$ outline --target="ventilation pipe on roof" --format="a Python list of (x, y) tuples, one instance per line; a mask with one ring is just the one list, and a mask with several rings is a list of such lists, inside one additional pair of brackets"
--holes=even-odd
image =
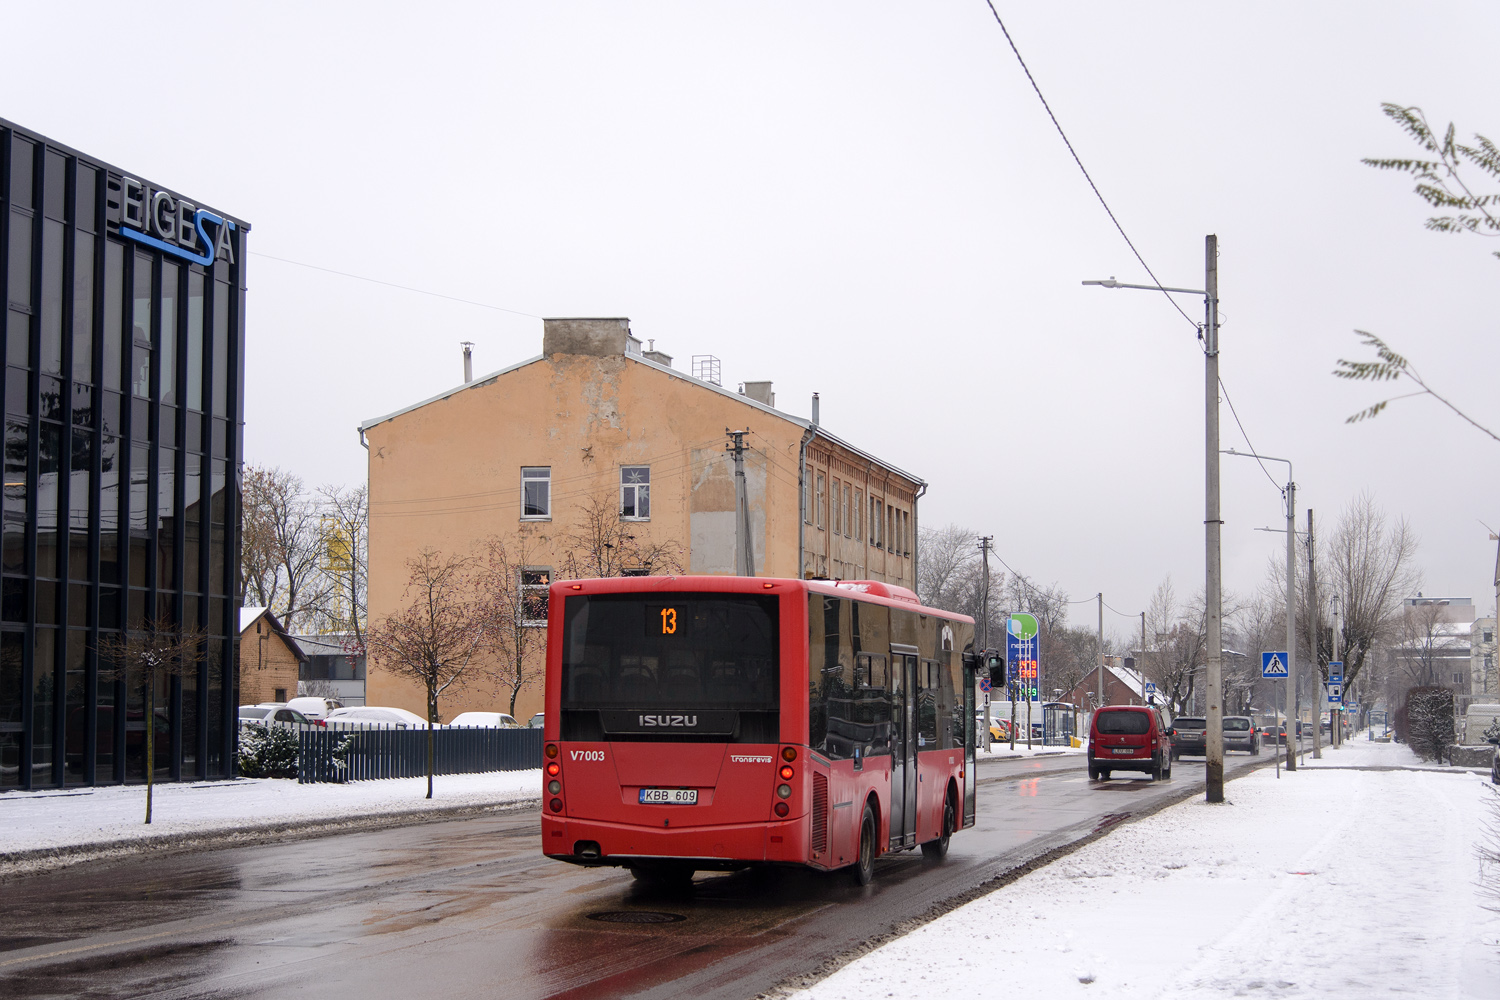
[(466, 384), (472, 381), (472, 352), (473, 342), (461, 342), (463, 350), (463, 381)]
[(818, 393), (814, 393), (812, 397), (811, 410), (811, 423), (816, 426), (820, 424), (820, 401)]

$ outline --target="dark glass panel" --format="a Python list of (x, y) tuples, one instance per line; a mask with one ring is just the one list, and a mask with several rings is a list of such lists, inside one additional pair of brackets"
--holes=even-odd
[(97, 171), (90, 167), (78, 162), (76, 174), (74, 225), (79, 229), (89, 233), (96, 232)]
[(88, 626), (89, 598), (89, 586), (85, 583), (74, 583), (68, 585), (68, 624), (75, 627), (84, 628)]
[(58, 585), (55, 581), (48, 579), (38, 579), (36, 586), (35, 616), (37, 624), (52, 625), (60, 624), (58, 610), (57, 591)]
[(75, 425), (90, 429), (94, 426), (93, 390), (91, 386), (74, 383), (72, 405), (72, 420)]
[(157, 557), (158, 573), (156, 585), (162, 591), (175, 589), (178, 585), (175, 570), (175, 528), (174, 521), (176, 473), (175, 469), (176, 455), (175, 449), (161, 448), (158, 455), (157, 502)]
[(152, 312), (152, 256), (149, 252), (139, 251), (135, 254), (133, 272), (133, 289), (132, 334), (134, 343), (150, 346), (151, 342)]
[(44, 215), (50, 219), (61, 221), (65, 219), (66, 193), (66, 157), (54, 151), (48, 149), (44, 156)]
[[(66, 471), (65, 440), (62, 426), (44, 420), (40, 426), (38, 445), (39, 474), (38, 505), (35, 511), (37, 542), (35, 573), (38, 577), (53, 578), (58, 577), (58, 508), (60, 477)], [(48, 502), (43, 506), (42, 498)]]
[(119, 434), (121, 427), (121, 395), (116, 392), (105, 391), (100, 393), (101, 406), (100, 413), (100, 427), (107, 434)]
[(128, 594), (128, 602), (126, 628), (133, 629), (141, 628), (146, 622), (146, 590), (132, 588)]
[(196, 412), (189, 410), (185, 422), (185, 436), (184, 447), (193, 453), (202, 453), (202, 432), (203, 418)]
[(29, 312), (31, 305), (32, 267), (32, 217), (24, 212), (12, 210), (10, 224), (8, 270), (8, 295), (10, 307)]
[(118, 588), (101, 587), (99, 597), (99, 628), (104, 629), (116, 629), (120, 627), (121, 606), (121, 593)]
[(30, 367), (30, 314), (12, 309), (7, 312), (6, 359), (8, 364), (23, 367)]
[(40, 416), (45, 420), (60, 420), (65, 419), (63, 411), (63, 384), (61, 380), (51, 375), (41, 375), (39, 379), (39, 402)]
[(167, 406), (162, 406), (159, 411), (158, 420), (158, 438), (160, 445), (164, 448), (177, 448), (177, 412), (175, 407)]
[(224, 636), (230, 634), (228, 630), (231, 626), (225, 621), (225, 614), (227, 605), (225, 600), (221, 598), (208, 598), (208, 618), (206, 629), (209, 634)]
[(131, 438), (135, 441), (143, 442), (150, 440), (150, 415), (149, 400), (144, 398), (132, 398), (130, 402), (131, 406)]
[(227, 457), (227, 421), (219, 418), (212, 418), (212, 454), (217, 458)]
[(201, 456), (187, 451), (185, 459), (184, 500), (184, 589), (188, 591), (201, 591), (199, 559), (202, 516), (204, 512), (201, 500), (202, 479), (201, 470)]
[(111, 670), (112, 665), (101, 658), (99, 664), (100, 676), (97, 683), (96, 714), (96, 782), (103, 783), (119, 780), (120, 776), (115, 772), (116, 718), (115, 710), (117, 685)]
[(133, 347), (132, 358), (132, 395), (141, 398), (150, 398), (150, 372), (152, 353), (150, 346), (137, 343)]
[(13, 788), (22, 785), (21, 762), (21, 742), (24, 737), (23, 699), (24, 667), (23, 647), (24, 635), (19, 632), (0, 632), (0, 788)]
[(56, 629), (38, 628), (35, 632), (33, 667), (32, 716), (32, 782), (34, 787), (54, 784), (51, 766), (53, 760), (54, 724), (54, 708), (57, 695), (56, 678)]
[(40, 370), (50, 374), (62, 375), (62, 309), (64, 282), (64, 223), (48, 218), (43, 224), (40, 330)]
[(210, 518), (212, 523), (221, 525), (225, 523), (227, 495), (225, 495), (227, 462), (217, 457), (210, 461)]
[(160, 329), (158, 358), (159, 370), (159, 402), (176, 405), (177, 362), (178, 350), (177, 325), (177, 289), (179, 268), (174, 265), (164, 264), (161, 277)]
[(94, 237), (86, 233), (75, 233), (72, 321), (72, 376), (75, 382), (93, 383), (93, 328)]
[(24, 622), (27, 618), (28, 591), (29, 581), (24, 578), (6, 577), (0, 587), (0, 619), (12, 622)]
[(200, 597), (192, 594), (184, 595), (184, 608), (182, 619), (185, 627), (202, 625), (200, 618), (200, 611), (205, 607)]
[(194, 670), (184, 670), (181, 682), (181, 713), (180, 717), (182, 774), (184, 778), (198, 777), (198, 751), (200, 716), (198, 702), (198, 672)]
[(6, 374), (5, 396), (6, 412), (21, 415), (30, 414), (29, 397), (29, 371), (23, 368), (9, 367)]
[(105, 435), (100, 440), (100, 488), (99, 492), (100, 558), (99, 577), (102, 583), (119, 583), (119, 541), (118, 537), (120, 492), (119, 487), (119, 440), (113, 436)]
[(34, 144), (12, 133), (10, 189), (10, 199), (13, 205), (29, 208), (33, 206), (34, 180)]
[(204, 361), (203, 340), (204, 279), (202, 273), (196, 270), (189, 270), (188, 282), (186, 332), (186, 404), (189, 409), (201, 411), (203, 407), (203, 365)]
[(66, 633), (65, 668), (65, 730), (61, 742), (65, 749), (65, 783), (70, 784), (81, 784), (85, 782), (88, 727), (87, 680), (88, 632), (78, 629), (71, 629)]
[(8, 420), (5, 425), (4, 484), (3, 505), (3, 565), (5, 572), (26, 573), (25, 557), (26, 551), (25, 533), (29, 514), (31, 491), (28, 487), (28, 463), (29, 425), (24, 421)]
[(227, 417), (227, 384), (229, 364), (228, 353), (228, 326), (230, 302), (229, 287), (226, 282), (216, 282), (213, 307), (212, 382), (212, 413), (218, 417)]
[(131, 448), (128, 531), (129, 529), (129, 565), (130, 583), (134, 586), (142, 587), (146, 585), (146, 546), (149, 511), (148, 507), (150, 478), (149, 450), (144, 446), (136, 445)]
[[(209, 550), (209, 575), (207, 590), (212, 595), (225, 595), (227, 591), (224, 579), (225, 562), (224, 527), (220, 525), (211, 525), (211, 530)], [(211, 627), (218, 628), (218, 622), (210, 622)]]
[(226, 642), (212, 641), (207, 644), (206, 697), (204, 725), (207, 732), (207, 751), (206, 774), (211, 777), (225, 775), (227, 770), (224, 754), (224, 715), (226, 691), (225, 686)]
[(105, 240), (105, 270), (103, 338), (103, 349), (101, 382), (107, 388), (119, 391), (122, 387), (123, 301), (124, 250), (119, 244)]

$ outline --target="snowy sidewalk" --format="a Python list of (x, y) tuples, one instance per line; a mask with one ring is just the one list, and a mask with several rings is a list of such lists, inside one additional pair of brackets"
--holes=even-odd
[(149, 843), (288, 832), (301, 828), (367, 825), (384, 817), (400, 822), (426, 814), (439, 818), (448, 813), (539, 801), (541, 781), (540, 770), (435, 777), (433, 800), (426, 799), (426, 778), (301, 785), (291, 780), (257, 779), (188, 783), (162, 783), (154, 787), (152, 825), (144, 825), (145, 786), (108, 787), (7, 793), (0, 795), (0, 874), (8, 865), (41, 852), (87, 854), (90, 847), (118, 852)]
[(1328, 1000), (1390, 996), (1487, 1000), (1500, 996), (1500, 916), (1484, 907), (1500, 903), (1476, 888), (1482, 873), (1475, 847), (1483, 840), (1500, 849), (1500, 789), (1468, 771), (1342, 770), (1339, 765), (1421, 767), (1406, 746), (1362, 742), (1324, 753), (1324, 761), (1280, 778), (1268, 767), (1228, 783), (1226, 805), (1209, 806), (1199, 797), (1128, 825), (855, 961), (797, 997), (801, 1000), (845, 1000), (922, 995), (1123, 998), (1250, 996)]

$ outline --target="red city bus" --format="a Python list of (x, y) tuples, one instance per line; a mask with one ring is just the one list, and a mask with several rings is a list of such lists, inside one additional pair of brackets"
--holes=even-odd
[(682, 882), (701, 870), (734, 870), (757, 864), (791, 864), (826, 870), (852, 866), (861, 885), (870, 882), (876, 855), (920, 846), (928, 857), (944, 857), (952, 832), (975, 823), (975, 670), (973, 619), (920, 606), (913, 592), (883, 583), (684, 576), (560, 581), (550, 587), (544, 737), (543, 850), (551, 858), (581, 865), (629, 867), (638, 879)]

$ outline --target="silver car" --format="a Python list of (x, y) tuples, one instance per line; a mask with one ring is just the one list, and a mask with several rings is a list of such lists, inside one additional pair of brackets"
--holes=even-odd
[(1225, 716), (1222, 721), (1223, 725), (1223, 745), (1225, 751), (1234, 750), (1246, 751), (1253, 755), (1258, 755), (1260, 751), (1259, 735), (1253, 719), (1245, 716)]

